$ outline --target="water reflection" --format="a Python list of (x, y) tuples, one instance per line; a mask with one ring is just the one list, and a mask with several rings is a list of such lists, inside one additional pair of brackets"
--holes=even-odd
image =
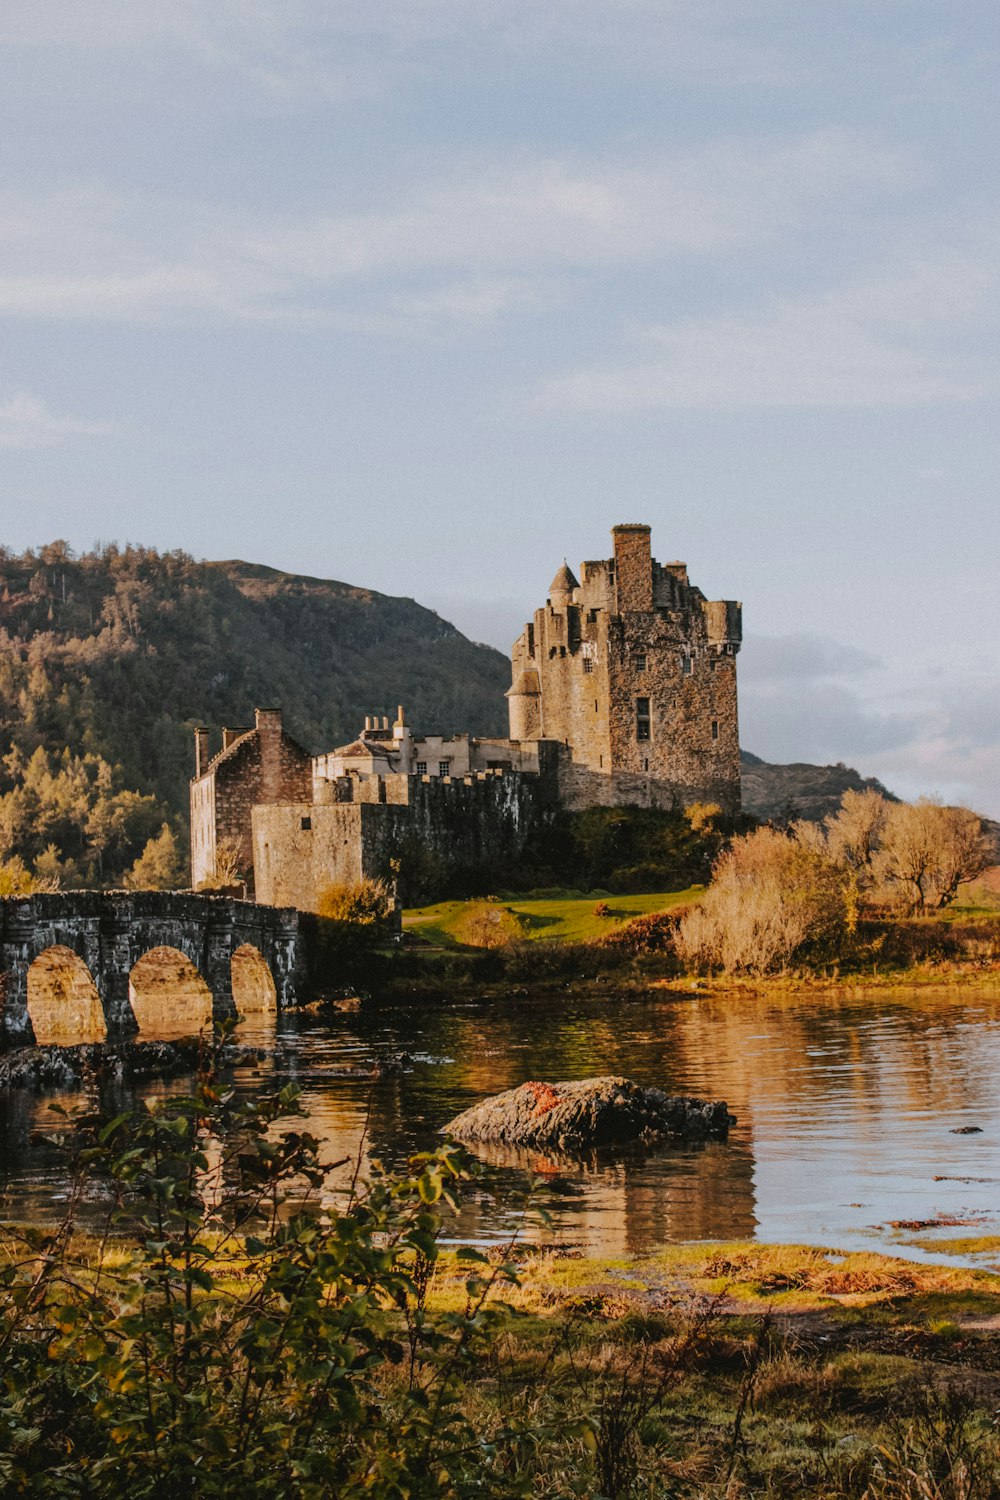
[[(981, 1233), (995, 1226), (1000, 1137), (1000, 1008), (996, 993), (848, 991), (813, 997), (673, 1000), (651, 991), (648, 1000), (588, 999), (561, 994), (432, 1010), (396, 1009), (335, 1016), (262, 1018), (247, 1036), (267, 1048), (267, 1061), (237, 1069), (236, 1086), (249, 1093), (288, 1079), (301, 1084), (310, 1127), (324, 1142), (328, 1156), (399, 1166), (410, 1152), (433, 1145), (444, 1122), (475, 1101), (531, 1078), (554, 1081), (616, 1072), (678, 1092), (726, 1098), (739, 1121), (727, 1144), (668, 1145), (650, 1153), (603, 1153), (585, 1162), (546, 1162), (537, 1195), (551, 1222), (522, 1228), (530, 1237), (572, 1242), (604, 1255), (634, 1254), (674, 1240), (741, 1236), (889, 1249), (903, 1243), (887, 1221), (947, 1214), (975, 1219)], [(51, 1127), (48, 1102), (14, 1092), (0, 1103), (4, 1174), (11, 1187), (8, 1212), (39, 1218), (53, 1215), (65, 1186), (63, 1168), (36, 1134)], [(502, 1239), (521, 1225), (521, 1206), (539, 1164), (531, 1158), (493, 1156), (454, 1228), (456, 1237)], [(372, 1077), (372, 1067), (404, 1052), (411, 1056), (402, 1074)], [(351, 1170), (343, 1167), (328, 1184), (332, 1194), (345, 1187)], [(120, 1104), (120, 1086), (111, 1098), (88, 1097), (110, 1108)], [(982, 1128), (978, 1136), (952, 1133), (969, 1124)]]

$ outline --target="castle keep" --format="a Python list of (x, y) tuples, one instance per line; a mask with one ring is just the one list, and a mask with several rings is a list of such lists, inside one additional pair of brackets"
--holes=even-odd
[(739, 810), (740, 780), (735, 658), (742, 640), (741, 605), (731, 601), (710, 602), (689, 581), (684, 563), (659, 564), (652, 556), (649, 526), (620, 524), (613, 529), (614, 558), (583, 563), (579, 583), (565, 562), (553, 580), (546, 606), (538, 610), (513, 648), (513, 684), (508, 694), (511, 736), (515, 742), (555, 740), (563, 747), (559, 778), (560, 801), (568, 808), (613, 804), (668, 806), (711, 800), (731, 814)]
[(369, 877), (399, 881), (404, 898), (459, 871), (516, 860), (530, 836), (560, 808), (626, 804), (669, 808), (701, 801), (718, 803), (728, 814), (739, 811), (740, 783), (735, 658), (741, 643), (741, 605), (731, 601), (711, 602), (689, 582), (685, 564), (654, 561), (648, 525), (619, 525), (613, 531), (614, 557), (582, 564), (579, 582), (565, 562), (555, 576), (545, 603), (513, 647), (509, 739), (415, 733), (400, 707), (395, 720), (371, 715), (355, 741), (314, 758), (286, 732), (278, 710), (258, 710), (253, 729), (224, 729), (222, 750), (210, 760), (207, 729), (196, 729), (196, 773), (191, 784), (192, 884), (215, 878), (223, 852), (253, 881), (257, 901), (314, 911), (324, 888)]

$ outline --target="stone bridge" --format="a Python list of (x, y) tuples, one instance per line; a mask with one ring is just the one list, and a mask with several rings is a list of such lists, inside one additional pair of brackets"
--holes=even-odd
[(197, 1031), (208, 1018), (220, 1019), (247, 1010), (265, 1010), (292, 1005), (304, 962), (298, 912), (220, 896), (182, 893), (83, 891), (0, 899), (0, 999), (2, 1003), (2, 1036), (7, 1045), (25, 1045), (37, 1040), (91, 1040), (101, 1035), (122, 1037), (144, 1030)]

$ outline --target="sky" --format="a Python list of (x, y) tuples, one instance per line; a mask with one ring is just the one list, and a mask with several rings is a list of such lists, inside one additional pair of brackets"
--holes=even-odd
[(615, 522), (647, 521), (660, 559), (682, 559), (707, 597), (743, 600), (746, 641), (740, 660), (742, 744), (767, 759), (851, 763), (905, 796), (936, 795), (1000, 817), (998, 402), (998, 78), (1000, 17), (994, 0), (278, 0), (10, 0), (0, 11), (0, 542), (19, 549), (63, 537), (80, 550), (109, 539), (255, 561), (420, 599), (473, 636), (507, 650), (561, 562), (608, 556)]

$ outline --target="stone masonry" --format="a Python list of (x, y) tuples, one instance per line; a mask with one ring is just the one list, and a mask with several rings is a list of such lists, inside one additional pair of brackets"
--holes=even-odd
[(324, 888), (373, 876), (407, 885), (407, 870), (433, 876), (514, 860), (555, 809), (624, 804), (667, 808), (711, 801), (731, 815), (741, 807), (735, 658), (742, 640), (741, 604), (710, 600), (690, 582), (684, 562), (659, 563), (652, 557), (649, 525), (623, 524), (613, 528), (613, 558), (583, 563), (579, 581), (565, 562), (551, 583), (548, 598), (513, 647), (508, 741), (413, 732), (400, 708), (392, 726), (386, 714), (369, 715), (357, 740), (314, 758), (283, 730), (278, 710), (258, 710), (254, 730), (224, 729), (222, 751), (208, 759), (208, 730), (196, 729), (196, 775), (191, 784), (192, 880), (195, 887), (212, 877), (223, 845), (236, 849), (261, 901), (314, 910)]
[(213, 1013), (218, 1019), (235, 1014), (232, 987), (232, 955), (246, 944), (258, 952), (271, 971), (279, 1007), (294, 1004), (296, 981), (303, 971), (304, 958), (298, 913), (222, 897), (163, 892), (104, 892), (80, 891), (1, 899), (0, 911), (0, 1039), (18, 1046), (34, 1040), (28, 1010), (28, 971), (36, 957), (56, 946), (67, 948), (87, 965), (101, 1000), (109, 1036), (129, 1035), (137, 1029), (128, 994), (132, 967), (150, 950), (170, 946), (190, 961), (213, 993)]
[(190, 792), (192, 885), (196, 888), (214, 878), (219, 853), (226, 849), (233, 851), (242, 874), (252, 887), (253, 857), (251, 813), (255, 806), (308, 801), (312, 796), (312, 757), (284, 730), (280, 711), (257, 709), (254, 729), (223, 729), (223, 748), (212, 759), (208, 757), (209, 731), (201, 727), (195, 731), (196, 773)]
[(696, 801), (718, 802), (728, 814), (740, 810), (740, 780), (735, 658), (742, 640), (741, 605), (732, 601), (710, 601), (690, 583), (684, 563), (660, 564), (652, 558), (648, 525), (619, 525), (613, 531), (614, 557), (582, 564), (580, 582), (565, 563), (555, 576), (545, 608), (537, 610), (513, 650), (513, 684), (508, 694), (512, 739), (523, 742), (533, 739), (561, 742), (559, 797), (567, 808), (626, 803), (657, 806), (688, 805)]

